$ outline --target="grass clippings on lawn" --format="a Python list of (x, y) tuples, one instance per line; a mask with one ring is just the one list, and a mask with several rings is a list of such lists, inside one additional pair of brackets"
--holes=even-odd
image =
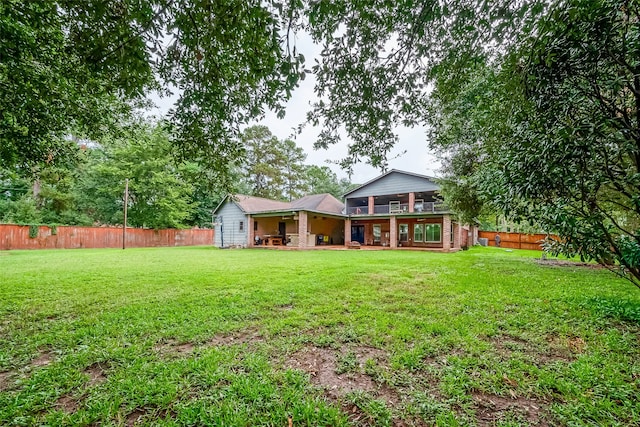
[(28, 251), (4, 252), (0, 260), (0, 425), (155, 425), (245, 425), (308, 426), (401, 426), (640, 425), (640, 292), (608, 271), (579, 265), (559, 269), (535, 262), (540, 253), (483, 248), (451, 254), (403, 251), (296, 251), (218, 250), (211, 248), (157, 248), (153, 249)]

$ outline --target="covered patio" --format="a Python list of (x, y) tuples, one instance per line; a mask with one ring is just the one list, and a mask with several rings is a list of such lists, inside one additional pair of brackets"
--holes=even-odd
[(248, 243), (250, 247), (270, 247), (309, 248), (336, 245), (344, 245), (344, 220), (343, 216), (305, 210), (285, 210), (277, 212), (256, 213), (250, 216), (249, 225), (249, 236)]
[(466, 245), (469, 240), (469, 227), (453, 221), (450, 215), (426, 214), (422, 212), (415, 212), (402, 215), (377, 216), (373, 218), (354, 216), (345, 220), (345, 237), (346, 241), (358, 242), (362, 247), (402, 248), (439, 249), (447, 251), (453, 249), (458, 249)]

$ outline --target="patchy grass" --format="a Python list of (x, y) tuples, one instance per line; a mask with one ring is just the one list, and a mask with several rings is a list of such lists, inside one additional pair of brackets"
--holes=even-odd
[(294, 425), (416, 425), (639, 425), (640, 417), (640, 292), (605, 270), (569, 265), (555, 266), (537, 262), (540, 253), (483, 248), (452, 254), (400, 251), (309, 251), (219, 250), (208, 248), (4, 252), (0, 258), (0, 425), (287, 425), (290, 416)]

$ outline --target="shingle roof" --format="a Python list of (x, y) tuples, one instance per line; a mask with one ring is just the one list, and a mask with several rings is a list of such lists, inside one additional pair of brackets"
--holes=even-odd
[(325, 194), (309, 195), (292, 202), (291, 204), (293, 208), (323, 212), (341, 214), (344, 208), (344, 204), (330, 194), (326, 193)]
[(231, 198), (245, 213), (260, 212), (272, 210), (288, 209), (291, 207), (290, 203), (273, 200), (264, 198), (244, 195), (232, 195)]
[(285, 202), (245, 195), (233, 195), (228, 197), (234, 202), (247, 214), (262, 212), (289, 210), (303, 210), (321, 212), (332, 214), (342, 214), (344, 207), (343, 203), (338, 200), (329, 193), (325, 194), (309, 195), (292, 202)]

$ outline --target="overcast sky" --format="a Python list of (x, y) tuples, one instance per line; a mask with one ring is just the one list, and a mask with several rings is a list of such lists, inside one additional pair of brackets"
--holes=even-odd
[[(313, 146), (320, 129), (306, 126), (301, 134), (296, 134), (293, 129), (305, 121), (306, 113), (310, 108), (310, 102), (315, 99), (313, 88), (315, 82), (313, 76), (308, 75), (293, 95), (287, 106), (287, 113), (284, 119), (278, 119), (275, 114), (270, 113), (259, 123), (268, 126), (274, 135), (280, 139), (291, 138), (295, 140), (296, 144), (304, 149), (307, 154), (307, 164), (327, 165), (342, 178), (348, 175), (336, 165), (327, 163), (327, 161), (337, 161), (347, 156), (347, 148), (348, 138), (344, 134), (341, 143), (330, 147), (329, 150), (314, 150)], [(389, 161), (389, 169), (398, 169), (431, 176), (435, 175), (439, 166), (435, 157), (430, 152), (427, 145), (425, 128), (418, 127), (414, 128), (398, 128), (399, 141), (390, 154), (389, 159), (401, 153), (407, 152)], [(363, 183), (378, 176), (381, 172), (369, 165), (362, 163), (355, 166), (351, 181), (355, 183)]]
[[(313, 90), (316, 78), (311, 74), (307, 74), (306, 78), (296, 90), (287, 105), (285, 119), (278, 119), (274, 113), (267, 113), (264, 119), (256, 123), (267, 126), (275, 136), (281, 139), (292, 138), (298, 146), (302, 147), (307, 155), (306, 163), (330, 167), (340, 178), (347, 177), (347, 173), (334, 164), (326, 161), (338, 161), (346, 156), (349, 139), (344, 134), (341, 143), (333, 146), (326, 150), (314, 150), (313, 145), (320, 130), (310, 126), (306, 126), (301, 134), (297, 134), (294, 129), (304, 122), (311, 103), (315, 98)], [(423, 127), (409, 128), (402, 127), (396, 130), (400, 140), (390, 154), (389, 168), (403, 170), (432, 176), (436, 175), (440, 166), (436, 158), (427, 147), (426, 131)], [(319, 56), (320, 47), (314, 44), (309, 37), (303, 34), (296, 39), (296, 49), (305, 56), (306, 64), (313, 64), (315, 57)], [(363, 163), (354, 166), (354, 172), (351, 178), (351, 182), (358, 183), (364, 183), (380, 175), (381, 171)], [(155, 112), (162, 115), (167, 112), (176, 98), (160, 99), (153, 96), (153, 100), (157, 105)]]

